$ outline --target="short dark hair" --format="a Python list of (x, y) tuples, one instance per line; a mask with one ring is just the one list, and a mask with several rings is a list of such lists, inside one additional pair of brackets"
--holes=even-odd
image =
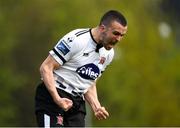
[(102, 17), (100, 21), (100, 24), (98, 25), (102, 25), (102, 24), (106, 26), (111, 25), (109, 24), (113, 21), (116, 21), (120, 23), (121, 25), (126, 26), (127, 24), (126, 18), (123, 16), (124, 15), (119, 12), (115, 10), (111, 10), (107, 12), (102, 16)]

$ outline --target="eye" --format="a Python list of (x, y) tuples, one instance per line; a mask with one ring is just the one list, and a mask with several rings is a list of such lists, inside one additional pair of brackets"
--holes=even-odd
[(119, 32), (115, 31), (113, 33), (114, 35), (119, 36), (121, 34)]
[(125, 34), (120, 33), (120, 32), (115, 31), (112, 33), (116, 36), (121, 36), (121, 37), (125, 35)]

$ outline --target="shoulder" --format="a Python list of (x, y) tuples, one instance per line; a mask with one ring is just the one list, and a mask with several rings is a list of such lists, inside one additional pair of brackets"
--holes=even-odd
[(89, 32), (91, 30), (88, 28), (81, 28), (79, 29), (75, 29), (69, 32), (62, 37), (59, 41), (59, 42), (63, 40), (64, 42), (69, 43), (75, 42), (80, 41), (78, 40), (82, 38), (79, 38), (79, 36)]
[(79, 50), (82, 49), (87, 46), (90, 36), (89, 31), (90, 33), (90, 29), (88, 28), (79, 28), (81, 29), (76, 29), (72, 31), (69, 33), (71, 36), (72, 37), (67, 36), (72, 39), (72, 41), (74, 44), (74, 48), (79, 49)]
[(112, 47), (112, 49), (108, 51), (107, 56), (107, 63), (111, 63), (114, 57), (114, 49)]
[(114, 49), (112, 48), (109, 52), (109, 57), (113, 59), (114, 55)]
[(114, 49), (113, 48), (110, 50), (106, 50), (103, 46), (99, 51), (99, 53), (101, 57), (105, 57), (106, 58), (106, 62), (107, 64), (111, 63), (112, 59), (113, 61), (114, 55)]
[[(84, 34), (87, 33), (91, 30), (88, 28), (79, 28), (81, 29), (76, 29), (71, 31), (65, 35), (58, 41), (57, 46), (62, 47), (62, 44), (64, 49), (64, 46), (67, 46), (68, 50), (66, 51), (71, 51), (72, 53), (80, 51), (85, 47), (86, 47), (87, 44), (88, 34)], [(84, 35), (86, 36), (81, 36)]]
[(77, 37), (84, 34), (89, 32), (90, 30), (90, 28), (79, 28), (81, 29), (76, 29), (72, 31), (76, 37)]
[(113, 48), (110, 50), (106, 50), (103, 46), (99, 51), (100, 55), (105, 57), (109, 59), (112, 59), (114, 56), (114, 49)]
[(79, 37), (79, 36), (89, 32), (90, 30), (90, 28), (78, 28), (80, 29), (75, 29), (66, 34), (65, 36), (70, 35), (75, 37)]
[[(66, 34), (61, 40), (63, 39), (65, 42), (75, 42), (76, 44), (82, 42), (82, 39), (84, 43), (84, 40), (88, 38), (90, 36), (87, 34), (85, 34), (90, 32), (90, 28), (78, 28), (80, 29), (75, 29)], [(85, 36), (82, 36), (83, 35)]]

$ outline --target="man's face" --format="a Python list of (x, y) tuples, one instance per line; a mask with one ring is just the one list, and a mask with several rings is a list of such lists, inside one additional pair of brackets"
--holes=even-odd
[(101, 34), (101, 36), (100, 41), (107, 50), (109, 50), (115, 46), (115, 44), (117, 44), (122, 38), (126, 33), (127, 31), (127, 26), (125, 26), (125, 27), (121, 25), (121, 24), (116, 21), (112, 22), (109, 26), (102, 26), (101, 31), (102, 29)]

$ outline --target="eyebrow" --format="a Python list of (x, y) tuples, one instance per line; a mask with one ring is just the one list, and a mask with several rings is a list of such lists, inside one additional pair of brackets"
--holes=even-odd
[(126, 34), (123, 34), (117, 31), (114, 31), (113, 34), (123, 36)]

